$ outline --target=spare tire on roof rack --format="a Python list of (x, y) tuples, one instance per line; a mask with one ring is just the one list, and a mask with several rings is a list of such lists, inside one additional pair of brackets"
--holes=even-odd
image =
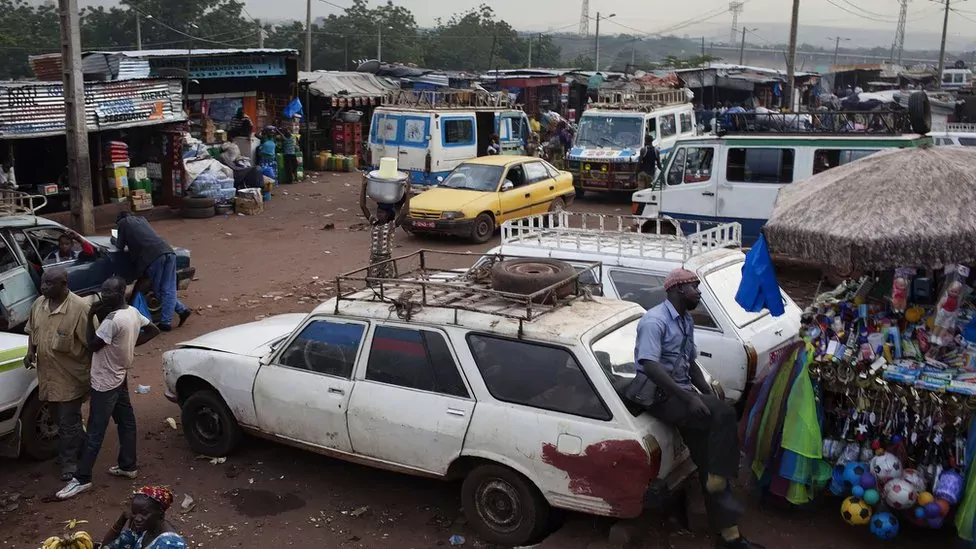
[(566, 283), (553, 289), (553, 293), (540, 297), (539, 301), (550, 302), (554, 299), (562, 298), (574, 293), (576, 283), (570, 279), (576, 274), (575, 268), (570, 264), (563, 261), (548, 259), (514, 259), (501, 261), (493, 265), (491, 271), (491, 285), (493, 290), (509, 293), (525, 295), (530, 295), (563, 282)]
[(913, 132), (924, 135), (930, 132), (932, 128), (932, 119), (930, 102), (927, 94), (923, 91), (916, 91), (909, 96), (908, 108), (909, 120)]

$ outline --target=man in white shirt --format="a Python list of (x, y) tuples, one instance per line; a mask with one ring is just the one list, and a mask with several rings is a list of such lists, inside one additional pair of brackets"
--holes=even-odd
[(88, 348), (92, 351), (90, 412), (87, 427), (87, 438), (74, 478), (57, 495), (57, 499), (68, 499), (91, 488), (93, 467), (101, 447), (110, 419), (114, 419), (118, 427), (120, 446), (117, 465), (109, 469), (109, 475), (133, 479), (137, 476), (136, 424), (127, 384), (127, 373), (134, 361), (134, 348), (147, 342), (159, 334), (160, 330), (136, 309), (125, 303), (126, 281), (119, 277), (111, 277), (102, 284), (101, 302), (90, 309), (88, 329)]

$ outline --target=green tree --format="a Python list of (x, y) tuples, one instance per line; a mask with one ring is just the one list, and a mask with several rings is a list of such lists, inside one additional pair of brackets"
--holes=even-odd
[(488, 5), (484, 4), (475, 9), (453, 15), (446, 23), (438, 19), (437, 26), (426, 35), (426, 60), (431, 67), (460, 70), (480, 70), (500, 68), (521, 67), (527, 63), (528, 45), (508, 23), (502, 20), (496, 20), (494, 11)]
[(58, 15), (55, 8), (46, 5), (32, 6), (23, 0), (0, 0), (0, 46), (5, 54), (0, 61), (0, 76), (7, 78), (23, 78), (31, 76), (32, 72), (28, 63), (28, 56), (55, 52), (59, 51), (60, 36)]

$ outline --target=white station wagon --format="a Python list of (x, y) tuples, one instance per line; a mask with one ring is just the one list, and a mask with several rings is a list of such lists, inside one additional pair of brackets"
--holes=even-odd
[[(367, 269), (337, 278), (338, 296), (306, 315), (292, 313), (217, 331), (185, 343), (163, 355), (166, 396), (182, 408), (183, 431), (193, 451), (216, 457), (232, 452), (245, 432), (341, 459), (406, 473), (445, 479), (463, 478), (462, 501), (468, 521), (487, 541), (508, 546), (525, 544), (545, 536), (551, 507), (615, 517), (635, 517), (682, 483), (695, 469), (675, 430), (628, 407), (618, 393), (634, 376), (633, 352), (637, 323), (645, 310), (634, 303), (588, 297), (573, 266), (531, 259), (558, 281), (533, 293), (492, 290), (485, 277), (497, 282), (495, 269), (510, 269), (511, 259), (498, 257), (492, 269), (431, 269), (436, 257), (451, 256), (424, 250), (392, 261), (400, 278), (370, 278), (366, 289)], [(402, 263), (420, 259), (421, 269), (405, 269)], [(597, 262), (581, 267), (581, 273), (601, 270)]]

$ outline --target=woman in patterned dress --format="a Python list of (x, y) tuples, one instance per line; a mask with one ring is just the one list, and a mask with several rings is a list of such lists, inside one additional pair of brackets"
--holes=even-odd
[(173, 494), (168, 488), (157, 486), (147, 486), (142, 488), (133, 495), (130, 509), (122, 514), (104, 538), (99, 549), (188, 549), (185, 541), (165, 519), (165, 514), (173, 502)]

